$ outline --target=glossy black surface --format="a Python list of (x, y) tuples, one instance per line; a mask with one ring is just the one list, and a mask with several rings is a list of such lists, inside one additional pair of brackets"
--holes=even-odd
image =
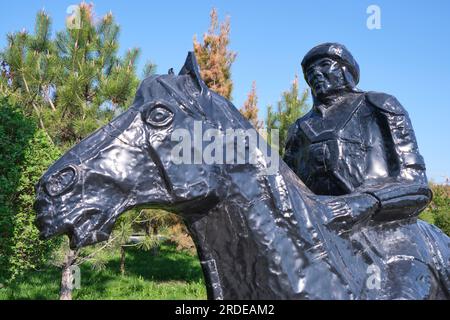
[(284, 160), (314, 193), (326, 195), (341, 195), (352, 194), (358, 196), (349, 199), (338, 208), (343, 209), (345, 204), (352, 203), (352, 199), (366, 199), (365, 202), (374, 203), (367, 215), (359, 210), (350, 210), (360, 218), (369, 215), (378, 220), (393, 220), (417, 216), (424, 209), (431, 199), (431, 191), (428, 187), (424, 161), (419, 152), (413, 129), (407, 112), (393, 96), (384, 93), (372, 92), (364, 92), (356, 88), (359, 78), (359, 66), (349, 51), (342, 45), (335, 43), (326, 43), (315, 47), (308, 52), (302, 62), (305, 79), (311, 88), (314, 104), (310, 112), (300, 119), (290, 128)]
[[(169, 138), (174, 130), (182, 128), (191, 130), (195, 120), (202, 121), (203, 129), (251, 128), (250, 124), (229, 101), (208, 89), (200, 78), (197, 64), (191, 52), (179, 75), (155, 75), (143, 81), (132, 106), (120, 116), (82, 141), (52, 165), (37, 184), (37, 223), (43, 238), (66, 233), (70, 238), (72, 247), (80, 247), (108, 239), (115, 220), (122, 212), (135, 206), (162, 207), (174, 210), (183, 217), (195, 242), (206, 280), (208, 297), (214, 299), (385, 299), (400, 298), (413, 299), (448, 298), (450, 285), (449, 272), (449, 238), (436, 228), (415, 218), (417, 207), (405, 219), (371, 219), (371, 214), (380, 214), (378, 207), (384, 208), (387, 216), (393, 217), (400, 207), (396, 199), (405, 192), (396, 189), (401, 183), (385, 186), (370, 185), (372, 189), (341, 196), (316, 195), (310, 191), (282, 160), (275, 175), (261, 174), (266, 164), (263, 158), (256, 164), (173, 164), (171, 151), (176, 143)], [(423, 195), (418, 190), (426, 189), (423, 194), (428, 195), (424, 178), (407, 186), (413, 197)], [(389, 99), (372, 107), (382, 114), (395, 105)], [(380, 286), (375, 288), (369, 284), (374, 267), (379, 273)], [(409, 166), (405, 170), (405, 181), (416, 181), (416, 175)], [(349, 208), (370, 218), (360, 219), (347, 215)], [(317, 92), (327, 90), (322, 83), (317, 83)], [(399, 118), (394, 109), (395, 123), (407, 123)], [(355, 92), (356, 101), (367, 95)], [(356, 189), (360, 179), (348, 183)], [(415, 201), (422, 207), (429, 200)], [(380, 150), (378, 155), (383, 156), (385, 150)], [(408, 196), (404, 203), (409, 208)], [(401, 130), (410, 130), (405, 125)]]

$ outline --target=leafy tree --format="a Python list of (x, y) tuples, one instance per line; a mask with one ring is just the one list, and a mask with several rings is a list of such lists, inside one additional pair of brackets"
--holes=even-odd
[(210, 13), (211, 22), (208, 32), (203, 35), (203, 44), (198, 42), (196, 36), (194, 36), (194, 52), (199, 63), (201, 75), (207, 86), (214, 91), (231, 100), (233, 85), (231, 78), (231, 66), (236, 57), (236, 53), (229, 50), (228, 47), (229, 43), (230, 25), (229, 17), (219, 25), (217, 11), (214, 7)]
[[(296, 75), (290, 89), (282, 93), (282, 99), (278, 102), (276, 111), (272, 110), (272, 106), (268, 106), (267, 111), (267, 116), (266, 125), (268, 133), (273, 129), (279, 130), (279, 152), (281, 156), (283, 156), (289, 127), (300, 117), (308, 111), (310, 107), (307, 103), (308, 95), (308, 91), (306, 88), (301, 94), (299, 91), (298, 82), (298, 78)], [(270, 140), (270, 134), (268, 134), (269, 143), (273, 143)]]
[(24, 271), (42, 267), (49, 257), (51, 252), (60, 240), (44, 241), (39, 240), (39, 233), (34, 224), (35, 215), (33, 211), (33, 206), (35, 194), (34, 185), (39, 178), (51, 163), (59, 157), (59, 150), (51, 143), (46, 135), (42, 130), (35, 127), (34, 122), (24, 116), (23, 109), (10, 105), (4, 97), (0, 102), (0, 253), (0, 282), (7, 282), (21, 275)]
[(255, 129), (259, 131), (263, 126), (263, 122), (259, 120), (258, 119), (258, 99), (256, 91), (256, 83), (257, 82), (253, 81), (252, 86), (252, 88), (246, 100), (240, 110), (241, 114), (247, 119), (251, 122)]

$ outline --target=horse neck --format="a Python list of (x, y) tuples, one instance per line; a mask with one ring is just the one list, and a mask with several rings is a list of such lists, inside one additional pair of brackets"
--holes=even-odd
[(207, 213), (197, 217), (191, 216), (187, 222), (198, 251), (205, 278), (209, 298), (218, 299), (243, 298), (252, 299), (290, 297), (300, 289), (295, 287), (299, 261), (306, 261), (305, 250), (317, 244), (316, 220), (311, 214), (311, 208), (314, 204), (307, 189), (282, 161), (277, 175), (265, 176), (259, 175), (255, 172), (240, 173), (231, 179), (234, 190), (217, 205)]

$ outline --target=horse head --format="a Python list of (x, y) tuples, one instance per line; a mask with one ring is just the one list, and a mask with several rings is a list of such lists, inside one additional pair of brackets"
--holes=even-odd
[[(182, 157), (192, 159), (194, 163), (175, 163), (172, 154), (181, 138), (186, 139), (195, 135), (193, 131), (198, 123), (202, 124), (200, 135), (209, 130), (220, 130), (231, 126), (250, 127), (234, 107), (230, 108), (230, 102), (209, 90), (201, 79), (194, 53), (189, 53), (186, 61), (178, 76), (173, 74), (151, 76), (142, 82), (137, 92), (134, 102), (127, 111), (77, 144), (52, 165), (36, 185), (37, 194), (35, 208), (38, 213), (36, 223), (41, 232), (41, 237), (46, 238), (59, 234), (67, 234), (70, 238), (71, 247), (76, 248), (108, 239), (115, 221), (122, 212), (128, 209), (141, 206), (166, 208), (185, 216), (206, 211), (218, 202), (224, 191), (220, 173), (222, 169), (218, 164), (195, 164), (196, 158), (201, 154), (203, 145), (191, 144), (189, 149), (185, 149)], [(178, 141), (172, 136), (179, 131)]]

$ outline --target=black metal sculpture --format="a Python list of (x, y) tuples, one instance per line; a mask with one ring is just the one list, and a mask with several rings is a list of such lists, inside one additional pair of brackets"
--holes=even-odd
[[(241, 164), (174, 164), (172, 150), (178, 142), (171, 139), (171, 133), (180, 128), (192, 130), (195, 121), (201, 121), (204, 130), (247, 129), (252, 127), (228, 100), (209, 90), (201, 80), (194, 56), (191, 52), (178, 76), (173, 74), (153, 76), (143, 81), (132, 106), (120, 116), (82, 141), (51, 166), (38, 183), (36, 204), (37, 224), (44, 238), (64, 233), (69, 235), (72, 247), (86, 246), (108, 238), (115, 220), (123, 211), (136, 206), (163, 207), (179, 213), (184, 219), (196, 244), (207, 286), (208, 297), (214, 299), (333, 299), (448, 298), (450, 286), (449, 271), (449, 239), (438, 229), (422, 221), (410, 220), (370, 223), (338, 232), (329, 224), (335, 217), (328, 202), (335, 197), (314, 195), (282, 160), (275, 175), (263, 175), (266, 164), (261, 157), (255, 165), (248, 162)], [(256, 152), (247, 144), (248, 152)], [(198, 151), (193, 147), (191, 151), (194, 156)]]
[(345, 218), (350, 225), (366, 218), (383, 221), (407, 218), (417, 216), (427, 205), (431, 199), (431, 191), (428, 186), (423, 158), (419, 153), (413, 129), (407, 113), (394, 97), (383, 93), (371, 92), (363, 92), (356, 88), (359, 78), (359, 66), (349, 51), (343, 45), (336, 43), (325, 43), (311, 49), (304, 58), (302, 63), (305, 79), (311, 88), (314, 103), (313, 108), (290, 128), (284, 159), (288, 165), (314, 193), (326, 195), (349, 195), (345, 197), (337, 197), (332, 200), (335, 211), (341, 221)]

